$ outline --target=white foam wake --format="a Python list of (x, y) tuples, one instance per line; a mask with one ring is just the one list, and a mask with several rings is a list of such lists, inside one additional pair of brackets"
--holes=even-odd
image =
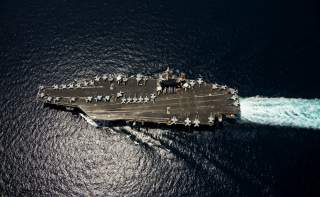
[(293, 127), (306, 128), (320, 129), (320, 99), (305, 99), (283, 98), (276, 98), (254, 97), (250, 97), (248, 98), (240, 98), (241, 121), (261, 124), (274, 125)]

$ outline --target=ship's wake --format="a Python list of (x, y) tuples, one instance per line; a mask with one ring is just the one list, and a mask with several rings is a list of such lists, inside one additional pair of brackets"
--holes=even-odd
[(260, 124), (271, 125), (305, 128), (320, 129), (320, 99), (305, 99), (283, 98), (276, 98), (254, 97), (250, 97), (248, 98), (240, 98), (241, 122), (248, 122)]

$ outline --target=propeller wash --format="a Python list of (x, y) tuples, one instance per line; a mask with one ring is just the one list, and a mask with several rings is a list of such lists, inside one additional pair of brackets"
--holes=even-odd
[(251, 97), (247, 98), (240, 98), (241, 122), (248, 122), (260, 124), (285, 126), (292, 127), (305, 128), (320, 129), (320, 99), (305, 99), (283, 98), (276, 98), (255, 97)]

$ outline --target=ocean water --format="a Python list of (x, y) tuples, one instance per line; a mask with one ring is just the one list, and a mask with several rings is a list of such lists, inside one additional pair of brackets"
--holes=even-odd
[(263, 96), (309, 99), (320, 98), (319, 84), (320, 46), (319, 31), (318, 2), (309, 0), (280, 1), (252, 0), (244, 1), (151, 1), (147, 0), (127, 1), (98, 1), (84, 1), (66, 0), (44, 1), (2, 0), (0, 6), (0, 195), (7, 196), (319, 196), (320, 178), (320, 130), (253, 124), (225, 124), (223, 128), (207, 131), (194, 131), (163, 128), (142, 128), (138, 130), (125, 125), (99, 129), (92, 127), (77, 114), (46, 108), (35, 101), (38, 85), (43, 84), (66, 83), (76, 78), (86, 78), (105, 73), (137, 73), (152, 74), (164, 70), (167, 66), (187, 73), (189, 77), (203, 76), (207, 81), (220, 83), (237, 88), (241, 97)]

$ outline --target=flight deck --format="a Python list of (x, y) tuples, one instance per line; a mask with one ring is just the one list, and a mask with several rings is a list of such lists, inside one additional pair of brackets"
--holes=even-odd
[(194, 80), (186, 78), (185, 74), (175, 75), (169, 70), (158, 75), (150, 76), (146, 76), (139, 74), (128, 77), (122, 74), (115, 75), (107, 74), (87, 80), (80, 80), (67, 84), (47, 86), (41, 86), (38, 94), (38, 98), (45, 103), (72, 108), (80, 108), (91, 120), (105, 120), (110, 121), (119, 120), (123, 120), (135, 122), (143, 122), (164, 123), (170, 125), (181, 124), (187, 126), (192, 126), (197, 127), (201, 125), (206, 125), (213, 126), (217, 121), (222, 122), (224, 118), (233, 119), (239, 114), (240, 109), (237, 91), (224, 85), (220, 85), (206, 82), (201, 78)]

